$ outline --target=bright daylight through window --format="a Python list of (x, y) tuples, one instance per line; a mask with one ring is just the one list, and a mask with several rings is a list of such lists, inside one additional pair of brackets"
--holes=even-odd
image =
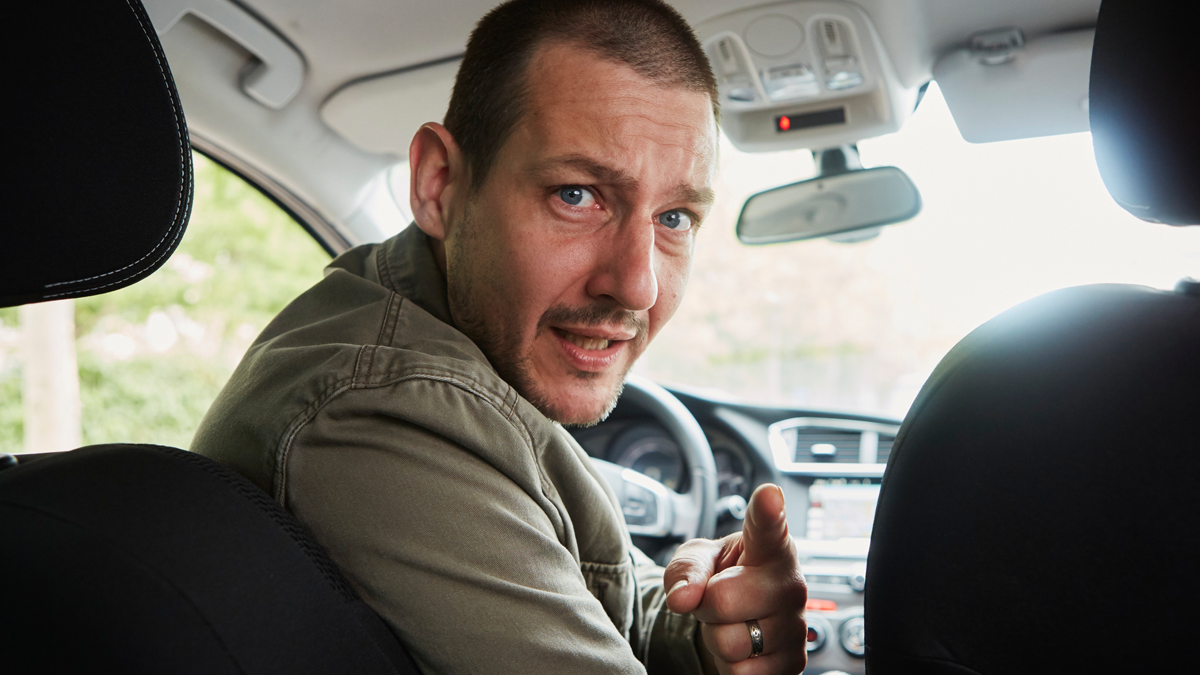
[(717, 205), (700, 232), (692, 277), (685, 302), (634, 369), (662, 383), (719, 390), (750, 401), (902, 417), (932, 369), (956, 342), (987, 319), (1027, 299), (1058, 288), (1100, 282), (1134, 283), (1168, 290), (1183, 276), (1200, 276), (1200, 231), (1143, 224), (1121, 209), (1106, 192), (1095, 165), (1089, 133), (977, 145), (963, 141), (935, 84), (900, 133), (859, 143), (864, 167), (896, 165), (908, 173), (921, 191), (925, 208), (914, 220), (885, 228), (874, 240), (846, 245), (825, 240), (747, 247), (735, 241), (733, 226), (745, 198), (758, 191), (816, 175), (808, 151), (746, 154), (722, 144)]
[[(47, 443), (30, 441), (30, 431), (69, 425), (73, 406), (75, 433), (54, 433), (54, 438), (78, 438), (74, 445), (116, 442), (144, 442), (187, 448), (198, 422), (254, 338), (290, 300), (320, 279), (330, 256), (282, 210), (235, 175), (195, 153), (195, 195), (192, 216), (182, 243), (166, 264), (149, 278), (116, 292), (79, 299), (56, 329), (70, 330), (71, 316), (74, 320), (74, 354), (69, 339), (50, 350), (36, 348), (43, 339), (32, 326), (57, 303), (0, 310), (0, 452), (21, 453), (28, 440), (32, 451), (47, 451)], [(78, 365), (78, 387), (45, 376), (56, 365), (74, 360)], [(29, 392), (39, 393), (44, 405), (34, 405)]]

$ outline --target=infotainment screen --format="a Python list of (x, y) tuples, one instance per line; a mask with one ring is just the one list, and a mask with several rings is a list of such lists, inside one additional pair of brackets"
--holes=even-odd
[(849, 538), (868, 538), (871, 532), (880, 485), (867, 479), (816, 479), (809, 489), (810, 505), (808, 511), (805, 538), (812, 540), (835, 540)]

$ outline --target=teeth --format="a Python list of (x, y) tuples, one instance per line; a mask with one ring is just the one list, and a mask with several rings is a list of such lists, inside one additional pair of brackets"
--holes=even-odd
[(566, 331), (562, 331), (566, 339), (573, 344), (585, 350), (599, 350), (607, 348), (611, 342), (607, 339), (591, 338)]

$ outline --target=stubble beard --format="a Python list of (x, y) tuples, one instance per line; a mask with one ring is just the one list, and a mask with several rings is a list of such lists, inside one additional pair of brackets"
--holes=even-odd
[[(447, 274), (447, 291), (450, 313), (457, 329), (474, 342), (487, 358), (500, 377), (546, 417), (565, 426), (590, 427), (606, 419), (615, 407), (623, 390), (624, 381), (636, 358), (630, 360), (613, 389), (609, 392), (602, 411), (592, 419), (573, 419), (559, 402), (537, 382), (532, 370), (532, 349), (537, 340), (556, 323), (582, 326), (616, 322), (635, 332), (636, 336), (627, 347), (639, 356), (648, 341), (647, 324), (631, 311), (597, 305), (581, 308), (556, 305), (550, 308), (540, 317), (533, 342), (523, 349), (518, 333), (501, 329), (487, 320), (481, 309), (484, 279), (497, 279), (494, 260), (484, 261), (480, 254), (486, 243), (482, 241), (479, 228), (492, 226), (476, 220), (473, 206), (474, 200), (470, 200), (464, 210), (457, 244), (459, 261), (453, 275)], [(601, 386), (599, 373), (576, 371), (575, 378), (583, 383), (591, 381), (593, 389)]]

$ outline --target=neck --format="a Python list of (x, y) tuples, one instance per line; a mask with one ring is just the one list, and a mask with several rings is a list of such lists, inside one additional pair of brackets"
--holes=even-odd
[(444, 242), (440, 240), (431, 237), (429, 240), (429, 245), (439, 269), (444, 279), (446, 277), (447, 269), (445, 246)]

